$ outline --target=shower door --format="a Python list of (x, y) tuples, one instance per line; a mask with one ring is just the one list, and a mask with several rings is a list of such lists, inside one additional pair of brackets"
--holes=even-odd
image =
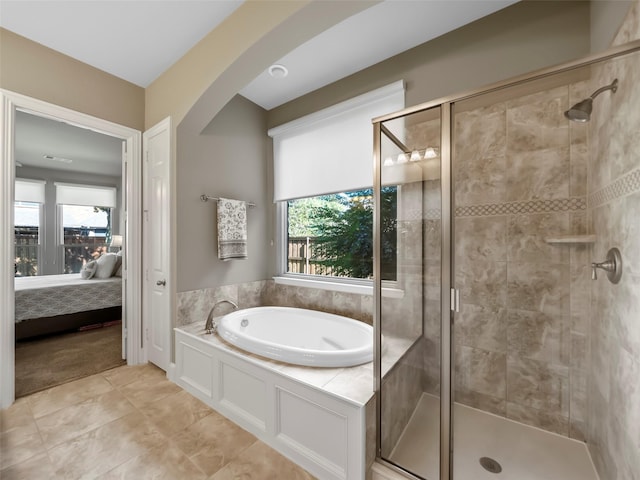
[[(638, 378), (637, 306), (639, 244), (640, 162), (639, 155), (640, 39), (595, 56), (441, 102), (436, 101), (383, 117), (373, 124), (376, 161), (375, 306), (378, 458), (410, 479), (456, 480), (504, 478), (586, 480), (609, 477), (633, 478), (640, 465), (637, 447)], [(592, 262), (603, 262), (612, 246), (622, 251), (622, 277), (611, 283), (604, 272), (591, 275)]]
[(441, 435), (441, 417), (448, 421), (448, 410), (441, 416), (441, 388), (448, 389), (448, 382), (443, 386), (441, 380), (441, 307), (443, 291), (442, 266), (443, 262), (442, 221), (443, 217), (442, 160), (448, 152), (448, 142), (443, 142), (443, 114), (449, 111), (438, 106), (412, 115), (381, 122), (379, 126), (378, 184), (380, 193), (377, 231), (381, 232), (377, 247), (379, 262), (375, 275), (380, 281), (376, 305), (378, 324), (383, 338), (380, 353), (379, 418), (378, 441), (380, 457), (393, 467), (419, 478), (440, 479)]
[[(573, 467), (580, 475), (571, 477), (563, 462), (574, 453), (583, 467), (588, 467), (587, 449), (570, 441), (570, 402), (573, 397), (576, 419), (584, 409), (578, 404), (586, 377), (579, 361), (571, 368), (571, 342), (585, 339), (572, 333), (571, 319), (586, 315), (587, 302), (569, 304), (572, 288), (577, 300), (589, 281), (587, 245), (554, 243), (548, 239), (587, 233), (586, 202), (588, 145), (587, 124), (571, 122), (563, 115), (570, 105), (590, 94), (589, 69), (585, 68), (530, 81), (454, 103), (452, 153), (454, 204), (453, 283), (460, 290), (461, 306), (455, 316), (453, 336), (453, 422), (454, 442), (453, 479), (490, 478), (501, 471), (512, 478), (573, 478), (592, 479), (586, 468)], [(554, 457), (559, 464), (553, 469), (548, 465)], [(580, 446), (583, 457), (572, 449)]]

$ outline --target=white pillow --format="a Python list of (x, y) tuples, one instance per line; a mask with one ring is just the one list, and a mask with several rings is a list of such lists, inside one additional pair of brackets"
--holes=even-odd
[(116, 274), (121, 271), (122, 263), (122, 258), (124, 258), (120, 255), (116, 254), (116, 261), (111, 276), (122, 276)]
[(100, 279), (104, 279), (112, 277), (117, 260), (116, 254), (112, 253), (106, 253), (99, 257), (96, 262), (97, 264), (97, 269), (94, 277)]
[(120, 277), (122, 277), (122, 271), (123, 255), (123, 251), (121, 250), (116, 253), (118, 259), (114, 268), (114, 272), (113, 276)]
[(97, 268), (97, 262), (94, 260), (92, 260), (88, 262), (82, 267), (80, 274), (81, 274), (81, 278), (86, 279), (90, 279), (95, 275)]

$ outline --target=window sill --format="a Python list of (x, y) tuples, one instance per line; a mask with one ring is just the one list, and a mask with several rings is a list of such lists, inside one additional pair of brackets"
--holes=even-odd
[[(373, 285), (366, 285), (342, 282), (330, 281), (324, 281), (316, 279), (312, 279), (283, 276), (276, 276), (272, 278), (278, 284), (308, 288), (313, 288), (325, 290), (359, 294), (364, 295), (373, 295)], [(396, 288), (382, 287), (382, 296), (388, 298), (404, 298), (404, 290)]]

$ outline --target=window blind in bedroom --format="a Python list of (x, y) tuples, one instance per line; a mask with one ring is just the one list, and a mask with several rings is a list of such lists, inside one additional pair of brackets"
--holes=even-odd
[(20, 202), (31, 202), (45, 204), (45, 181), (41, 180), (37, 180), (16, 178), (15, 183), (15, 201)]
[(117, 202), (116, 188), (112, 187), (59, 183), (55, 183), (56, 189), (56, 203), (62, 205), (72, 205), (95, 206), (116, 208)]

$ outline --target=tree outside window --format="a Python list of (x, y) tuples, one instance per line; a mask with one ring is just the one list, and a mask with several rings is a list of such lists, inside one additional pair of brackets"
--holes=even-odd
[[(288, 272), (361, 279), (370, 279), (373, 275), (373, 192), (370, 188), (356, 191), (320, 196), (288, 201)], [(382, 224), (381, 239), (382, 243), (381, 262), (382, 280), (396, 280), (397, 232), (396, 226), (397, 194), (397, 187), (384, 187), (381, 192)]]

